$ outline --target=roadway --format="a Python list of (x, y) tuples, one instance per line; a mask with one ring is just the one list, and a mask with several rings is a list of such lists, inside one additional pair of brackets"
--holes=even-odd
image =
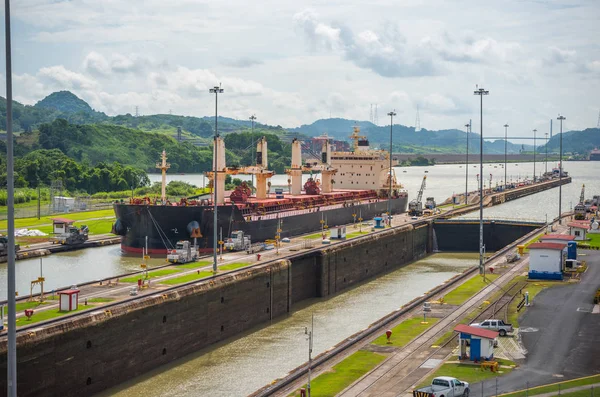
[[(597, 289), (600, 288), (600, 251), (579, 250), (580, 259), (587, 261), (588, 269), (582, 276), (580, 283), (573, 285), (568, 284), (543, 290), (537, 296), (519, 321), (522, 343), (528, 352), (524, 361), (517, 370), (499, 379), (498, 394), (559, 381), (596, 374), (600, 373), (600, 313), (598, 305), (593, 305), (593, 298)], [(489, 381), (484, 394), (488, 396), (496, 394), (494, 383)], [(480, 394), (481, 384), (473, 386), (473, 392)]]

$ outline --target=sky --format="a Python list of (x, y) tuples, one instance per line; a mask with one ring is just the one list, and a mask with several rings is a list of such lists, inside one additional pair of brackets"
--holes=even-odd
[[(379, 125), (390, 125), (388, 112), (395, 110), (394, 124), (415, 125), (418, 107), (421, 127), (433, 130), (459, 128), (473, 119), (473, 131), (479, 131), (480, 98), (472, 93), (478, 86), (490, 91), (483, 99), (483, 136), (504, 136), (504, 124), (509, 124), (509, 136), (531, 137), (535, 128), (540, 136), (549, 131), (550, 119), (554, 119), (555, 132), (559, 113), (565, 115), (564, 130), (596, 127), (600, 113), (600, 1), (596, 0), (477, 0), (473, 1), (409, 0), (244, 1), (148, 0), (29, 0), (12, 2), (13, 97), (24, 104), (33, 104), (55, 90), (70, 90), (98, 110), (110, 115), (134, 113), (137, 105), (140, 114), (170, 113), (193, 116), (214, 116), (215, 97), (207, 91), (217, 84), (225, 90), (218, 98), (219, 115), (247, 120), (254, 113), (260, 123), (293, 127), (323, 118), (338, 117), (354, 120), (370, 120), (371, 104), (377, 104)], [(0, 93), (5, 96), (5, 68), (1, 69)]]

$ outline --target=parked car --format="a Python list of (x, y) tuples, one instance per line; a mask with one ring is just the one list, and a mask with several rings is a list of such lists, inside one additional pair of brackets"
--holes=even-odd
[(413, 391), (413, 397), (468, 397), (470, 392), (469, 383), (461, 381), (455, 378), (441, 376), (443, 377), (437, 377), (432, 380), (431, 386), (420, 388)]
[(489, 319), (480, 323), (476, 323), (470, 324), (470, 326), (480, 328), (486, 329), (499, 332), (500, 336), (506, 336), (507, 333), (512, 333), (513, 329), (512, 324), (506, 324), (503, 320), (493, 319)]

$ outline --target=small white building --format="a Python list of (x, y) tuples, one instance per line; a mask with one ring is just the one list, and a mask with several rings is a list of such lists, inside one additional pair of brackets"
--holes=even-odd
[(330, 238), (333, 239), (338, 239), (343, 240), (341, 239), (346, 239), (346, 227), (345, 225), (343, 226), (339, 226), (331, 227), (330, 230)]
[(56, 234), (62, 234), (66, 232), (68, 227), (72, 225), (75, 221), (73, 220), (68, 219), (64, 218), (52, 218), (53, 224), (53, 233)]
[(72, 311), (78, 309), (78, 298), (80, 290), (76, 289), (71, 289), (58, 292), (59, 298), (59, 311)]
[(570, 234), (575, 236), (575, 241), (582, 241), (587, 240), (587, 234), (590, 229), (590, 221), (584, 220), (575, 220), (568, 223)]
[(468, 359), (472, 361), (477, 361), (492, 360), (494, 357), (494, 349), (495, 341), (499, 334), (498, 332), (469, 326), (470, 325), (460, 324), (455, 327), (454, 331), (459, 333), (459, 359)]
[(553, 243), (566, 244), (570, 241), (574, 241), (576, 236), (575, 235), (555, 234), (549, 234), (542, 236), (540, 239), (541, 242)]
[(567, 245), (563, 243), (538, 242), (530, 245), (529, 248), (530, 254), (529, 273), (528, 275), (530, 279), (541, 279), (562, 280), (566, 256), (566, 249)]

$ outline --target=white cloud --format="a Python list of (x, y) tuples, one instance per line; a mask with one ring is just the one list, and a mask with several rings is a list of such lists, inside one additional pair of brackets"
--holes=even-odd
[(597, 109), (591, 112), (600, 90), (600, 26), (597, 22), (600, 2), (587, 0), (575, 0), (566, 7), (560, 2), (507, 0), (501, 3), (461, 0), (455, 2), (378, 0), (373, 4), (357, 0), (334, 0), (323, 2), (262, 0), (259, 7), (245, 1), (211, 2), (192, 0), (146, 0), (142, 2), (74, 0), (30, 0), (13, 4), (13, 18), (22, 33), (13, 37), (15, 98), (32, 104), (54, 90), (69, 88), (99, 110), (112, 114), (133, 111), (137, 104), (144, 114), (155, 112), (204, 116), (214, 113), (214, 98), (207, 89), (221, 82), (226, 93), (219, 97), (219, 111), (227, 116), (245, 118), (255, 111), (263, 122), (291, 126), (328, 116), (368, 120), (370, 103), (378, 103), (380, 116), (396, 107), (398, 122), (410, 125), (415, 119), (417, 104), (421, 109), (421, 126), (428, 129), (461, 127), (471, 118), (476, 119), (479, 108), (472, 91), (477, 82), (491, 91), (484, 108), (490, 127), (509, 122), (515, 131), (530, 131), (538, 121), (565, 112), (572, 128), (586, 128), (581, 120), (597, 122)]
[(90, 73), (102, 76), (106, 76), (110, 74), (111, 70), (108, 62), (104, 56), (96, 52), (93, 51), (88, 54), (84, 60), (83, 65), (84, 69), (90, 72)]

